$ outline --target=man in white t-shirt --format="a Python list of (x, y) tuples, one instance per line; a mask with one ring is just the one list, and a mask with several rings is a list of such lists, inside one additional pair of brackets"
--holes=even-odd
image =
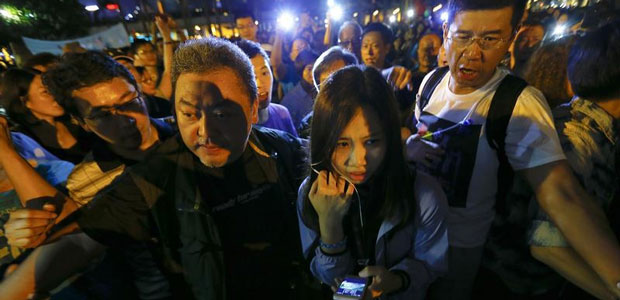
[[(468, 299), (481, 260), (483, 247), (495, 215), (499, 160), (495, 150), (490, 147), (485, 126), (491, 101), (500, 83), (508, 72), (498, 67), (513, 39), (524, 8), (524, 0), (451, 0), (448, 6), (449, 17), (443, 28), (444, 45), (450, 70), (439, 82), (425, 106), (415, 105), (418, 133), (407, 140), (407, 158), (431, 171), (441, 182), (450, 202), (449, 226), (450, 258), (450, 274), (438, 283), (438, 288), (431, 289), (431, 297), (442, 299)], [(605, 282), (616, 295), (620, 295), (620, 289), (616, 286), (620, 280), (620, 249), (608, 226), (601, 210), (584, 200), (588, 197), (572, 175), (558, 140), (549, 108), (542, 94), (534, 88), (527, 86), (517, 99), (506, 132), (504, 149), (509, 163), (516, 174), (526, 180), (534, 192), (539, 203), (569, 240), (572, 245)], [(432, 73), (425, 78), (420, 89), (421, 94)]]

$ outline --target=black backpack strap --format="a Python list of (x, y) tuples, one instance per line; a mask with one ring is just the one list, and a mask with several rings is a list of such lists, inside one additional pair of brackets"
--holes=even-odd
[(416, 105), (422, 111), (428, 103), (434, 91), (445, 75), (450, 69), (446, 66), (437, 69), (433, 72), (425, 83), (421, 93), (418, 96), (420, 100), (413, 104), (404, 122), (404, 126), (408, 128), (414, 134), (417, 130), (416, 125), (418, 120), (415, 120), (415, 115)]
[(419, 107), (421, 111), (423, 110), (428, 103), (434, 91), (445, 75), (450, 69), (447, 66), (436, 69), (436, 71), (431, 74), (429, 78), (426, 82), (424, 86), (420, 95)]
[(507, 128), (513, 111), (518, 98), (528, 84), (522, 79), (512, 75), (507, 75), (501, 82), (494, 95), (488, 112), (486, 124), (486, 138), (491, 148), (495, 150), (499, 161), (497, 193), (496, 202), (496, 211), (501, 213), (505, 211), (506, 205), (505, 201), (513, 181), (514, 177), (514, 172), (508, 160), (505, 150), (505, 141), (507, 133)]

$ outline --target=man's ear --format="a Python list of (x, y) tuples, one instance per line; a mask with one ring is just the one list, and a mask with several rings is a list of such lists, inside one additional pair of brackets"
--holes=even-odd
[(449, 27), (448, 23), (446, 22), (445, 21), (442, 25), (443, 35), (443, 44), (445, 45), (446, 42), (448, 37)]
[(30, 110), (31, 109), (31, 105), (29, 101), (28, 102), (28, 97), (26, 96), (20, 96), (20, 100), (24, 106)]
[(255, 98), (252, 103), (251, 110), (251, 124), (257, 124), (258, 122), (258, 106), (259, 102), (258, 98)]

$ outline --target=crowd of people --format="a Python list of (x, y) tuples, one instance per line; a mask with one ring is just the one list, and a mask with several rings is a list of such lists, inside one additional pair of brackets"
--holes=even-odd
[(351, 21), (319, 27), (304, 13), (293, 37), (279, 30), (271, 41), (262, 39), (253, 15), (239, 12), (236, 22), (241, 38), (232, 41), (211, 37), (176, 42), (170, 37), (175, 23), (168, 17), (155, 17), (160, 42), (136, 40), (130, 49), (119, 54), (74, 48), (60, 57), (45, 53), (34, 55), (19, 67), (3, 71), (0, 83), (0, 299), (331, 299), (347, 277), (364, 278), (364, 299), (620, 299), (620, 19), (611, 14), (570, 16), (557, 11), (528, 12), (524, 0), (451, 0), (446, 4), (447, 18), (442, 25), (423, 20), (394, 28), (378, 21), (364, 25)]

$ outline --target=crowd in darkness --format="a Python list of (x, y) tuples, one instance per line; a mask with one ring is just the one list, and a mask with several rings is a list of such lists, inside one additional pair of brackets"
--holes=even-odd
[(238, 11), (235, 22), (241, 37), (230, 40), (213, 37), (173, 40), (174, 20), (160, 15), (155, 18), (158, 40), (135, 40), (130, 49), (86, 50), (72, 43), (61, 57), (41, 52), (0, 73), (0, 299), (339, 299), (347, 285), (360, 279), (364, 284), (361, 299), (620, 299), (620, 18), (600, 5), (591, 11), (527, 11), (525, 0), (448, 0), (444, 21), (420, 18), (392, 25), (373, 21), (363, 26), (352, 20), (318, 26), (307, 13), (300, 14), (299, 26), (292, 33), (276, 30), (271, 38), (259, 31), (254, 15)]

